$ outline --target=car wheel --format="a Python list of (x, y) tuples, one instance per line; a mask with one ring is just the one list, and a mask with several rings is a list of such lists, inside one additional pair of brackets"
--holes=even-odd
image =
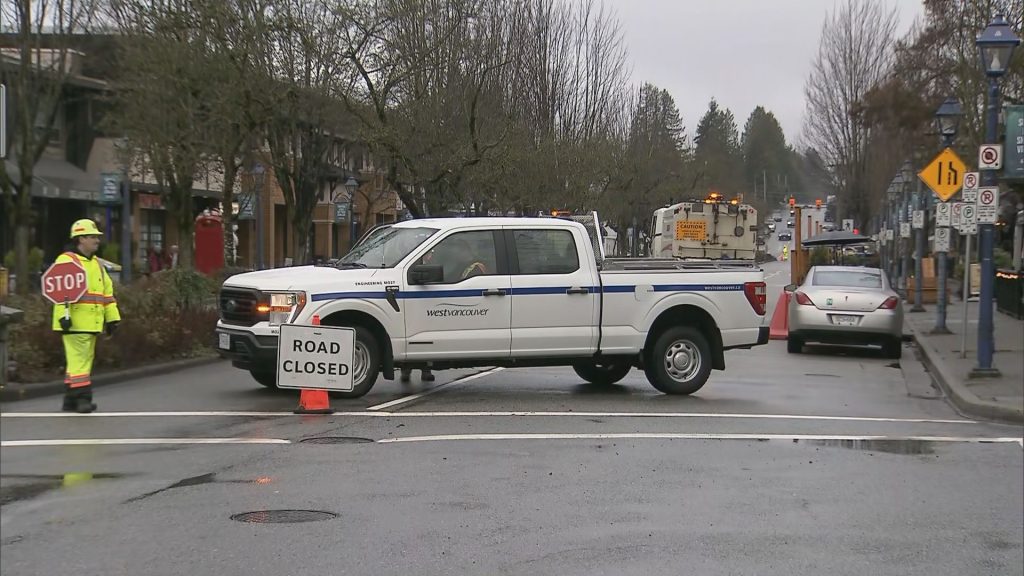
[(589, 383), (600, 386), (610, 386), (620, 381), (632, 370), (631, 364), (619, 363), (581, 362), (573, 365), (573, 369), (577, 375)]
[(794, 336), (790, 335), (787, 339), (787, 352), (793, 354), (801, 354), (805, 343), (801, 338)]
[(890, 359), (900, 359), (902, 355), (902, 339), (897, 337), (891, 337), (883, 344), (882, 351), (885, 356)]
[(649, 353), (649, 361), (645, 363), (645, 373), (652, 386), (663, 393), (678, 395), (687, 395), (696, 392), (707, 382), (712, 368), (710, 347), (706, 338), (698, 329), (688, 326), (677, 326), (667, 330), (656, 339), (653, 349)]
[(372, 332), (362, 326), (351, 326), (355, 331), (352, 372), (354, 387), (352, 391), (331, 391), (330, 396), (336, 398), (356, 398), (361, 397), (368, 393), (374, 385), (379, 374), (381, 361), (380, 346)]
[(260, 384), (265, 387), (273, 389), (277, 389), (277, 375), (275, 371), (264, 371), (250, 370), (251, 376)]

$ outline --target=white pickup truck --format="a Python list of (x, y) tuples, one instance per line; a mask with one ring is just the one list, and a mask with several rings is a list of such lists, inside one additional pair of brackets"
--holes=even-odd
[(604, 259), (584, 224), (556, 218), (454, 218), (410, 220), (378, 229), (341, 260), (329, 266), (290, 267), (239, 274), (226, 280), (219, 294), (218, 350), (238, 368), (247, 369), (262, 386), (275, 387), (279, 325), (286, 323), (311, 324), (315, 315), (325, 325), (353, 327), (356, 335), (352, 372), (355, 389), (338, 395), (354, 398), (368, 393), (380, 374), (393, 380), (396, 367), (421, 368), (572, 366), (582, 379), (602, 386), (620, 381), (634, 367), (642, 368), (653, 387), (668, 394), (690, 394), (703, 387), (712, 369), (725, 369), (724, 350), (768, 343), (768, 328), (764, 323), (766, 294), (763, 271), (752, 264), (648, 259)]

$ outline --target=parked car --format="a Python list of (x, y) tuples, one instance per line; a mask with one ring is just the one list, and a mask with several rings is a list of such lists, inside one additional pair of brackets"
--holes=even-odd
[(794, 220), (792, 219), (788, 219), (787, 222), (787, 228), (794, 228)]
[(779, 241), (792, 241), (792, 234), (789, 230), (784, 230), (779, 232), (777, 237)]
[(789, 310), (789, 329), (787, 347), (789, 353), (801, 353), (806, 342), (848, 345), (880, 345), (886, 357), (897, 359), (901, 357), (902, 345), (903, 310), (900, 297), (890, 286), (887, 276), (880, 269), (852, 266), (815, 266), (809, 271), (803, 285), (790, 284), (784, 289), (792, 294)]

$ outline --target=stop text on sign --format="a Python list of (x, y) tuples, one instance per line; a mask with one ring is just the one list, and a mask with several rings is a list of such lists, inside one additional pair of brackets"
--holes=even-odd
[(85, 272), (76, 272), (73, 274), (69, 274), (50, 276), (45, 278), (43, 287), (45, 292), (70, 291), (78, 289), (86, 283), (86, 277)]

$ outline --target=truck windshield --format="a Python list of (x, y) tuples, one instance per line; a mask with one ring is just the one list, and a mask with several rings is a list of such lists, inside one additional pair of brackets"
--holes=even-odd
[(340, 268), (390, 268), (395, 266), (411, 252), (439, 230), (423, 227), (412, 228), (398, 227), (379, 228), (334, 265)]

